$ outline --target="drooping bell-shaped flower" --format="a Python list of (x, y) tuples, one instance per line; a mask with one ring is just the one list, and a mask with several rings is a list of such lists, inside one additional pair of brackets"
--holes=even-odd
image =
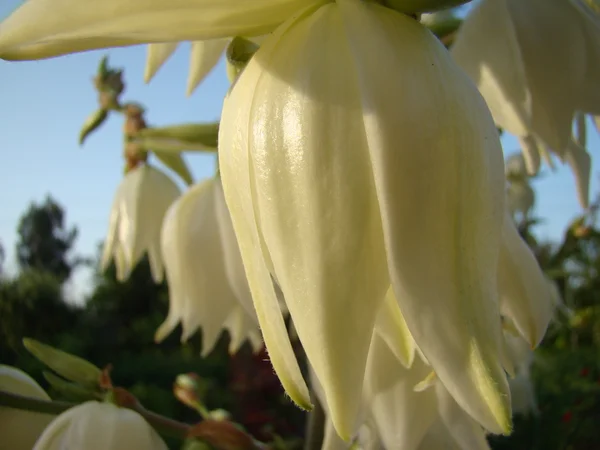
[(576, 5), (580, 0), (483, 0), (474, 7), (458, 32), (451, 51), (458, 64), (473, 78), (487, 102), (498, 125), (520, 138), (530, 174), (536, 173), (540, 164), (540, 157), (549, 149), (565, 160), (569, 145), (573, 120), (576, 112), (596, 114), (600, 111), (600, 86), (596, 83), (600, 73), (600, 16), (584, 15)]
[(109, 220), (109, 228), (102, 255), (101, 264), (102, 270), (106, 270), (114, 257), (118, 281), (123, 281), (127, 279), (135, 266), (147, 251), (152, 275), (155, 282), (160, 283), (164, 275), (163, 264), (160, 247), (160, 232), (165, 214), (170, 205), (179, 197), (180, 191), (176, 184), (163, 172), (147, 164), (143, 164), (127, 172), (118, 188), (114, 198)]
[(104, 450), (108, 449), (117, 450), (143, 449), (148, 450), (167, 450), (167, 446), (153, 428), (137, 412), (111, 404), (89, 401), (74, 407), (61, 414), (53, 420), (40, 437), (32, 450), (66, 450), (71, 449)]
[[(186, 340), (200, 327), (203, 333), (202, 346), (202, 355), (211, 352), (224, 327), (229, 330), (231, 337), (231, 349), (234, 353), (248, 337), (254, 342), (260, 339), (257, 320), (253, 311), (243, 307), (234, 290), (226, 271), (226, 264), (219, 223), (217, 203), (222, 200), (218, 179), (212, 178), (198, 183), (181, 196), (169, 209), (165, 218), (161, 235), (161, 244), (169, 287), (170, 306), (168, 315), (165, 321), (156, 332), (156, 341), (162, 341), (181, 321), (182, 327), (182, 341)], [(240, 298), (247, 303), (251, 302), (249, 292), (243, 294), (244, 285), (237, 284), (237, 291), (241, 293)]]
[(503, 160), (497, 132), (483, 99), (436, 38), (416, 21), (374, 3), (341, 0), (293, 17), (265, 39), (225, 100), (219, 139), (219, 157), (225, 195), (241, 250), (255, 306), (272, 363), (290, 396), (300, 405), (309, 406), (309, 396), (290, 345), (271, 279), (276, 278), (310, 363), (323, 386), (335, 428), (344, 440), (350, 439), (359, 407), (367, 356), (376, 317), (391, 283), (405, 321), (416, 343), (456, 401), (489, 430), (498, 433), (510, 430), (510, 410), (507, 381), (499, 359), (501, 331), (497, 301), (496, 278), (504, 199)]
[[(44, 430), (53, 419), (53, 415), (39, 413), (0, 406), (0, 448), (15, 450), (30, 450)], [(50, 400), (50, 398), (34, 379), (24, 372), (17, 368), (5, 365), (0, 365), (0, 391), (43, 400)]]
[(506, 213), (503, 224), (502, 242), (498, 267), (498, 285), (501, 309), (504, 314), (512, 319), (518, 331), (529, 344), (533, 347), (537, 346), (542, 339), (553, 315), (554, 307), (548, 282), (533, 253), (527, 244), (521, 237), (510, 215)]

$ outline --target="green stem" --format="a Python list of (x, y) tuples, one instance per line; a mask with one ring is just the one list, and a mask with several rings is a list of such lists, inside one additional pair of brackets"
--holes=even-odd
[(0, 406), (42, 413), (57, 415), (77, 405), (77, 404), (68, 402), (52, 401), (34, 398), (11, 393), (0, 390)]
[[(0, 406), (42, 413), (57, 415), (79, 404), (75, 403), (38, 399), (11, 393), (0, 390)], [(182, 440), (186, 438), (191, 426), (147, 410), (140, 405), (130, 408), (138, 413), (153, 427), (160, 433), (166, 436), (178, 438)]]
[(325, 415), (323, 407), (317, 398), (313, 395), (312, 401), (314, 406), (308, 417), (308, 421), (306, 429), (306, 437), (304, 446), (304, 450), (319, 450), (321, 449), (324, 437)]

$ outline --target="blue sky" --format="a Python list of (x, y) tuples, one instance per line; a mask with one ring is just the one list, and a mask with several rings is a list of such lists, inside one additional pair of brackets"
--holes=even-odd
[[(143, 46), (73, 55), (44, 61), (11, 63), (0, 61), (0, 84), (2, 92), (0, 107), (0, 239), (7, 253), (6, 265), (9, 273), (16, 271), (14, 250), (18, 220), (31, 201), (42, 201), (49, 193), (67, 209), (67, 222), (80, 228), (76, 251), (86, 255), (95, 254), (97, 244), (104, 238), (114, 191), (122, 176), (122, 116), (115, 115), (80, 148), (77, 142), (78, 132), (85, 119), (97, 107), (96, 96), (91, 81), (101, 56), (108, 53), (111, 66), (124, 68), (126, 85), (125, 100), (138, 101), (146, 106), (148, 123), (155, 126), (187, 122), (211, 121), (218, 119), (228, 82), (222, 62), (190, 98), (185, 96), (189, 54), (189, 44), (181, 44), (178, 50), (159, 72), (149, 86), (142, 83), (146, 50)], [(558, 163), (556, 173), (544, 168), (545, 175), (533, 182), (537, 193), (536, 214), (546, 220), (537, 230), (539, 236), (558, 240), (569, 221), (582, 212), (577, 202), (574, 180), (568, 168)], [(214, 172), (214, 156), (191, 153), (186, 157), (197, 180), (210, 175)], [(599, 188), (597, 177), (600, 162), (596, 156), (600, 142), (594, 128), (590, 126), (589, 147), (593, 157), (592, 198)], [(89, 274), (79, 272), (74, 281), (75, 296), (89, 288)], [(5, 0), (0, 6), (0, 19), (17, 6), (20, 0)], [(514, 138), (503, 139), (506, 155), (518, 151), (518, 145)]]

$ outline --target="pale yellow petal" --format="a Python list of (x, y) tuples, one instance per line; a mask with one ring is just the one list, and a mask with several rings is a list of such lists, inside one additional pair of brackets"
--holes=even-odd
[[(511, 425), (507, 380), (500, 361), (501, 347), (500, 317), (497, 303), (496, 274), (504, 206), (504, 168), (502, 151), (496, 128), (483, 100), (472, 83), (456, 65), (440, 42), (417, 22), (372, 3), (345, 0), (338, 2), (344, 12), (362, 106), (364, 123), (382, 217), (392, 285), (407, 325), (416, 342), (442, 382), (446, 385), (459, 404), (488, 429), (496, 433), (508, 433)], [(352, 32), (357, 28), (364, 31), (359, 35)], [(383, 57), (387, 70), (381, 70)]]
[(147, 55), (144, 76), (144, 81), (148, 84), (160, 68), (174, 52), (178, 46), (178, 42), (170, 42), (166, 43), (149, 44), (147, 47)]
[(462, 25), (458, 32), (451, 49), (452, 56), (461, 67), (474, 80), (487, 103), (497, 124), (509, 132), (519, 136), (525, 136), (530, 128), (531, 114), (531, 96), (514, 25), (505, 0), (484, 0), (475, 5)]
[(531, 125), (537, 136), (551, 149), (556, 152), (561, 152), (567, 147), (571, 134), (571, 125), (584, 82), (586, 74), (587, 58), (585, 48), (586, 37), (582, 17), (569, 1), (559, 0), (505, 0), (513, 21), (527, 76), (527, 85), (531, 93), (532, 105), (532, 118)]
[[(250, 137), (248, 125), (251, 121), (252, 103), (256, 87), (263, 71), (255, 70), (250, 65), (238, 80), (231, 93), (224, 103), (219, 139), (219, 163), (225, 197), (239, 245), (241, 254), (258, 319), (271, 362), (286, 391), (293, 401), (303, 408), (311, 408), (310, 397), (288, 336), (286, 327), (263, 252), (262, 238), (257, 227), (258, 218), (253, 207), (254, 195), (253, 165), (247, 144)], [(265, 40), (261, 49), (267, 58), (273, 53), (273, 48), (281, 35), (290, 24), (283, 26)]]
[(390, 449), (411, 450), (415, 449), (437, 416), (437, 405), (434, 390), (430, 389), (419, 393), (415, 392), (413, 387), (430, 372), (431, 368), (426, 366), (420, 359), (416, 358), (411, 369), (404, 368), (395, 357), (388, 345), (375, 333), (371, 344), (364, 390), (376, 430), (386, 448)]
[(212, 39), (214, 40), (196, 41), (191, 43), (190, 66), (187, 84), (187, 96), (191, 95), (196, 88), (217, 64), (228, 44), (230, 39)]
[(10, 60), (40, 59), (88, 50), (148, 43), (160, 43), (182, 41), (193, 41), (236, 36), (256, 36), (267, 33), (302, 9), (312, 4), (318, 4), (321, 0), (93, 0), (27, 0), (0, 24), (0, 58)]
[(567, 149), (565, 156), (565, 160), (570, 167), (574, 175), (577, 189), (577, 193), (579, 204), (584, 208), (588, 208), (589, 204), (590, 174), (591, 176), (591, 157), (585, 148), (575, 142), (571, 141)]
[(377, 316), (375, 327), (376, 332), (388, 345), (396, 357), (405, 367), (409, 368), (413, 363), (415, 352), (415, 344), (406, 323), (398, 304), (392, 288), (390, 287), (386, 295), (385, 300)]
[[(363, 127), (359, 99), (355, 94), (356, 80), (349, 69), (350, 58), (338, 8), (334, 3), (324, 6), (309, 17), (300, 19), (274, 41), (275, 35), (266, 39), (237, 82), (228, 99), (221, 130), (221, 152), (231, 144), (239, 161), (242, 154), (250, 156), (250, 190), (253, 195), (254, 215), (260, 229), (265, 252), (269, 254), (277, 281), (281, 288), (298, 334), (310, 362), (323, 386), (334, 425), (342, 438), (347, 441), (354, 432), (354, 422), (358, 412), (367, 354), (376, 315), (389, 286), (381, 226)], [(227, 180), (222, 154), (221, 168), (226, 196), (229, 183), (243, 186), (239, 176)], [(241, 228), (236, 226), (236, 202), (227, 200), (241, 247)], [(228, 114), (229, 109), (248, 110), (233, 119)], [(265, 334), (268, 349), (270, 344)]]
[(503, 225), (502, 242), (498, 267), (498, 286), (502, 311), (513, 320), (517, 329), (532, 347), (536, 347), (543, 337), (553, 313), (553, 309), (550, 293), (546, 279), (534, 255), (526, 243), (520, 236), (511, 217), (507, 214), (504, 219)]
[(435, 388), (438, 404), (438, 408), (440, 416), (449, 433), (461, 449), (466, 450), (489, 450), (490, 448), (485, 435), (485, 430), (458, 405), (454, 399), (449, 393), (442, 383), (437, 383)]

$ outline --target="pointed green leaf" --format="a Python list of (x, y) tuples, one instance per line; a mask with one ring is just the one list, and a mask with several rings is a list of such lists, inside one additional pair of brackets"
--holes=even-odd
[(137, 135), (131, 142), (139, 145), (143, 150), (160, 151), (170, 153), (180, 153), (185, 151), (217, 152), (217, 147), (207, 146), (201, 143), (175, 139), (171, 138), (138, 137), (137, 137)]
[(194, 145), (196, 148), (202, 146), (206, 148), (216, 148), (217, 146), (219, 127), (219, 121), (213, 123), (191, 124), (185, 124), (166, 127), (152, 128), (147, 128), (139, 132), (136, 136), (141, 139), (149, 138), (179, 141)]
[(91, 363), (83, 359), (54, 348), (30, 338), (24, 338), (23, 343), (26, 349), (35, 357), (60, 375), (69, 380), (91, 387), (97, 387), (101, 374), (101, 370)]
[(180, 176), (188, 186), (189, 185), (193, 184), (193, 177), (186, 163), (181, 154), (170, 152), (166, 152), (159, 150), (153, 150), (153, 152), (156, 156), (161, 162)]
[(86, 138), (101, 125), (105, 121), (108, 116), (108, 112), (103, 109), (99, 109), (89, 116), (86, 120), (80, 132), (79, 139), (79, 145), (83, 145)]
[(42, 373), (44, 377), (54, 390), (61, 394), (66, 399), (72, 401), (80, 402), (97, 399), (93, 390), (81, 386), (75, 383), (70, 382), (47, 371), (43, 371)]
[(102, 79), (107, 75), (109, 71), (108, 64), (108, 55), (104, 55), (100, 61), (97, 72), (98, 76)]

